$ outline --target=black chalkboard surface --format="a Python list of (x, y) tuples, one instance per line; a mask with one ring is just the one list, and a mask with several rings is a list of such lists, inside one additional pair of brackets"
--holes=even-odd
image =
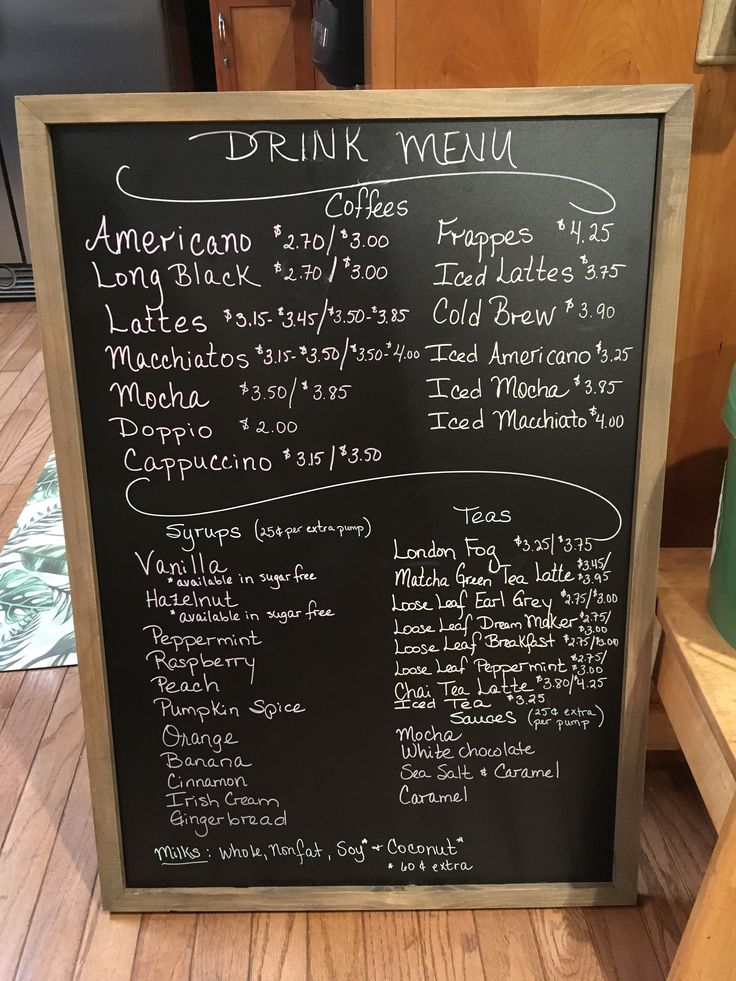
[(77, 387), (117, 795), (122, 879), (128, 891), (324, 887), (481, 886), (565, 885), (584, 902), (598, 901), (591, 884), (613, 884), (617, 820), (621, 821), (622, 711), (631, 622), (630, 587), (657, 181), (663, 135), (662, 112), (565, 113), (545, 118), (394, 112), (394, 118), (320, 118), (317, 101), (295, 118), (60, 123), (50, 128), (73, 369)]

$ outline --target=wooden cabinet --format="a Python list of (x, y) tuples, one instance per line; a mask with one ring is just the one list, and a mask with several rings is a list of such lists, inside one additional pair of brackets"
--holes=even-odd
[(709, 545), (712, 537), (728, 434), (719, 416), (736, 354), (736, 223), (733, 219), (736, 184), (736, 74), (731, 67), (699, 67), (694, 64), (702, 3), (677, 0), (517, 0), (501, 3), (484, 0), (366, 0), (368, 35), (366, 60), (369, 82), (375, 88), (596, 85), (652, 83), (693, 83), (696, 89), (695, 125), (673, 388), (663, 526), (664, 545)]
[(238, 0), (234, 2), (210, 0), (213, 39), (218, 91), (245, 90), (287, 90), (315, 88), (315, 73), (310, 56), (311, 0)]

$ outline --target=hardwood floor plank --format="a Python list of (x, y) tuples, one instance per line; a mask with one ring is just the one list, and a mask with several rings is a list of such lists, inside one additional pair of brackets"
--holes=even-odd
[(648, 762), (645, 796), (645, 806), (658, 826), (678, 869), (681, 878), (691, 898), (695, 899), (714, 850), (717, 836), (691, 774), (686, 767), (673, 761), (655, 759)]
[(65, 669), (63, 681), (0, 854), (0, 880), (2, 887), (0, 898), (0, 978), (12, 978), (22, 949), (56, 836), (59, 823), (82, 750), (83, 736), (79, 688), (75, 669)]
[(87, 916), (87, 921), (79, 950), (77, 963), (73, 975), (74, 981), (130, 981), (137, 948), (141, 919), (141, 914), (109, 914), (100, 907), (99, 882), (97, 878)]
[(480, 953), (480, 946), (472, 911), (464, 910), (449, 911), (443, 910), (419, 911), (418, 922), (424, 962), (428, 977), (436, 981), (473, 981), (483, 977), (483, 966)]
[(30, 925), (16, 976), (19, 981), (35, 981), (39, 978), (49, 981), (66, 981), (73, 976), (97, 870), (86, 755), (82, 752)]
[(44, 365), (42, 353), (39, 349), (29, 360), (0, 398), (0, 425), (4, 425), (13, 412), (17, 410), (23, 400), (42, 374)]
[[(16, 326), (29, 316), (36, 313), (36, 303), (27, 301), (19, 301), (14, 303), (0, 303), (0, 328), (4, 329)], [(3, 338), (0, 336), (0, 344)]]
[[(9, 714), (18, 691), (24, 679), (24, 673), (20, 671), (4, 671), (0, 673), (0, 733)], [(2, 765), (2, 760), (0, 757), (0, 768)], [(0, 777), (0, 787), (3, 786)]]
[(198, 916), (191, 967), (191, 981), (241, 981), (248, 977), (252, 923), (252, 915), (245, 913), (223, 914), (209, 914), (205, 913)]
[(618, 981), (639, 981), (644, 978), (648, 981), (663, 981), (665, 976), (658, 961), (640, 911), (638, 907), (624, 908), (598, 908), (585, 910), (585, 917), (594, 942), (598, 958), (605, 978), (614, 978)]
[(536, 935), (540, 956), (547, 977), (556, 981), (563, 979), (579, 981), (608, 981), (602, 969), (583, 910), (578, 909), (536, 909), (531, 911), (532, 924)]
[(190, 972), (197, 920), (197, 914), (147, 914), (142, 917), (136, 953), (130, 981), (188, 981)]
[(250, 960), (248, 981), (279, 981), (287, 978), (291, 981), (307, 981), (307, 913), (253, 913)]
[(363, 914), (363, 921), (365, 938), (367, 977), (376, 981), (431, 981), (431, 977), (425, 969), (418, 917), (418, 913), (410, 911), (409, 912), (367, 912)]
[[(5, 542), (27, 500), (52, 448), (51, 428), (41, 350), (40, 334), (33, 302), (15, 305), (16, 309), (0, 321), (0, 542)], [(19, 370), (1, 370), (10, 366)]]
[(48, 403), (45, 403), (25, 433), (23, 440), (16, 448), (3, 468), (2, 479), (4, 484), (18, 485), (22, 483), (30, 468), (49, 438), (51, 429), (49, 409)]
[(14, 322), (3, 338), (0, 350), (0, 370), (5, 370), (5, 366), (19, 348), (31, 337), (35, 336), (40, 337), (35, 312), (30, 311)]
[[(25, 316), (7, 317), (4, 320), (0, 318), (0, 360), (5, 361), (11, 356), (9, 350), (13, 341), (13, 336), (26, 318), (30, 317), (30, 313), (26, 312)], [(23, 343), (24, 338), (30, 336), (32, 328), (28, 332), (24, 332), (14, 346), (16, 348)]]
[(57, 669), (41, 669), (27, 672), (12, 672), (21, 676), (22, 680), (0, 735), (0, 832), (0, 845), (4, 841), (29, 774), (30, 769), (48, 722), (64, 676), (64, 672)]
[(22, 371), (25, 367), (37, 353), (41, 351), (41, 338), (35, 314), (33, 316), (33, 328), (30, 333), (5, 361), (3, 368), (4, 371)]
[[(0, 304), (0, 324), (7, 318), (17, 312), (18, 309), (24, 301), (2, 301)], [(36, 306), (32, 303), (28, 303), (24, 306)]]
[[(17, 490), (17, 484), (0, 484), (0, 515), (4, 514), (6, 509), (10, 507)], [(9, 531), (11, 530), (17, 518), (17, 514), (16, 517), (11, 524)], [(19, 514), (22, 507), (18, 511)]]
[(12, 413), (0, 429), (0, 468), (3, 468), (13, 452), (47, 401), (45, 385), (38, 385), (44, 380), (42, 376), (30, 389), (16, 411)]
[(45, 373), (42, 374), (32, 387), (31, 392), (39, 396), (43, 396), (44, 400), (47, 400), (48, 396), (48, 391)]
[(485, 978), (494, 981), (544, 981), (546, 976), (540, 957), (529, 911), (525, 909), (515, 910), (476, 910), (474, 914)]
[(4, 395), (17, 376), (17, 373), (11, 372), (0, 372), (0, 396)]
[(365, 941), (363, 919), (359, 912), (343, 912), (323, 913), (316, 912), (308, 914), (308, 964), (310, 981), (363, 981), (366, 977)]
[(640, 866), (640, 899), (642, 916), (662, 971), (666, 974), (672, 961), (692, 906), (692, 898), (687, 891), (660, 829), (646, 809), (643, 816), (641, 861)]

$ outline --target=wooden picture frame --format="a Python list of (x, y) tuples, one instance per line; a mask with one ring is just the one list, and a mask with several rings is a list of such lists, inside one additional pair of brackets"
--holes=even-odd
[[(636, 892), (648, 698), (655, 633), (655, 596), (666, 444), (692, 124), (692, 87), (679, 85), (629, 87), (434, 91), (41, 96), (18, 98), (17, 110), (35, 278), (62, 498), (77, 642), (102, 899), (103, 906), (114, 911), (197, 910), (387, 909), (615, 905), (635, 902)], [(628, 598), (627, 651), (619, 757), (613, 881), (609, 883), (547, 883), (515, 885), (353, 886), (298, 886), (231, 888), (129, 888), (125, 881), (94, 549), (56, 197), (50, 130), (60, 124), (286, 120), (564, 117), (646, 114), (661, 118), (653, 233)]]

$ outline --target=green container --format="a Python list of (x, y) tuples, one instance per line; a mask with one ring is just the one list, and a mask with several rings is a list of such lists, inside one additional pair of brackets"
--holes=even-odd
[(730, 433), (730, 440), (716, 528), (708, 597), (708, 610), (715, 625), (721, 634), (732, 646), (736, 647), (736, 366), (734, 366), (725, 403), (722, 412), (722, 417)]

